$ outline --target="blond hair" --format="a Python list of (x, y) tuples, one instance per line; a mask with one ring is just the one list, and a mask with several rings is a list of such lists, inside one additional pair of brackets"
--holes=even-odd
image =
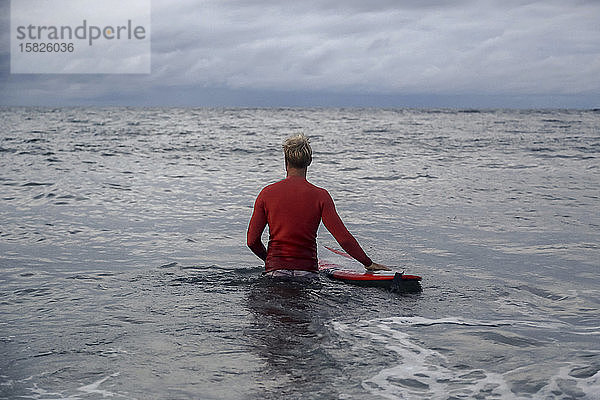
[(283, 149), (286, 163), (295, 168), (306, 168), (312, 163), (312, 150), (309, 142), (309, 138), (301, 133), (290, 137), (283, 143)]

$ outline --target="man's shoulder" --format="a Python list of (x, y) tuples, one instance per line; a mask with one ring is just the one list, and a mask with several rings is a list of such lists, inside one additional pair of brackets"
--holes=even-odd
[(316, 193), (323, 196), (330, 196), (327, 190), (318, 186), (317, 186), (306, 180), (295, 180), (291, 181), (287, 179), (282, 179), (282, 180), (266, 185), (261, 191), (261, 195), (267, 195), (270, 193), (274, 193), (291, 189), (294, 187), (298, 190), (298, 185), (303, 186)]
[(307, 181), (306, 182), (307, 184), (312, 197), (319, 200), (319, 202), (324, 202), (326, 203), (332, 201), (332, 200), (331, 196), (327, 190), (323, 188), (311, 183)]
[(277, 191), (279, 186), (285, 181), (283, 180), (281, 180), (264, 186), (259, 194), (259, 196), (263, 196), (271, 192), (276, 191)]
[(284, 183), (285, 180), (283, 179), (269, 184), (265, 186), (262, 190), (263, 191), (274, 190), (272, 189), (276, 188)]
[(310, 187), (316, 191), (317, 191), (323, 194), (328, 194), (328, 191), (325, 189), (309, 182), (307, 180), (307, 184), (311, 186)]

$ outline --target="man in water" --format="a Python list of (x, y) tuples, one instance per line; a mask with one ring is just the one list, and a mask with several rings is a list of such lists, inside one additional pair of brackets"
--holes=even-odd
[[(247, 234), (247, 245), (255, 254), (265, 262), (266, 274), (273, 276), (307, 276), (316, 275), (318, 269), (316, 235), (321, 220), (345, 251), (364, 265), (367, 270), (390, 270), (386, 266), (375, 263), (367, 256), (357, 241), (347, 229), (338, 215), (332, 198), (326, 190), (313, 185), (306, 180), (307, 167), (312, 163), (312, 150), (307, 137), (301, 134), (287, 139), (283, 145), (287, 178), (262, 189), (255, 202), (253, 214), (250, 221)], [(266, 224), (270, 225), (268, 251), (260, 239)]]

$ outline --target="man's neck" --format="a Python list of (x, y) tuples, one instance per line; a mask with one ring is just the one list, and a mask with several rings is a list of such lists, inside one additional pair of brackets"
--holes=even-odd
[(307, 170), (306, 168), (300, 168), (302, 169), (297, 168), (289, 167), (287, 169), (287, 177), (302, 177), (306, 178)]

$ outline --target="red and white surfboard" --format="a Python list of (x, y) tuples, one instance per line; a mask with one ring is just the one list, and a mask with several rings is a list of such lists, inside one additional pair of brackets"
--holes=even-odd
[[(319, 270), (332, 279), (340, 280), (349, 283), (365, 286), (369, 286), (382, 287), (403, 292), (418, 292), (423, 291), (419, 282), (423, 279), (419, 276), (413, 275), (407, 275), (402, 272), (388, 271), (376, 271), (356, 270), (344, 267), (340, 265), (320, 258), (319, 263)], [(351, 259), (353, 258), (345, 252), (325, 246), (325, 248), (334, 253)]]

